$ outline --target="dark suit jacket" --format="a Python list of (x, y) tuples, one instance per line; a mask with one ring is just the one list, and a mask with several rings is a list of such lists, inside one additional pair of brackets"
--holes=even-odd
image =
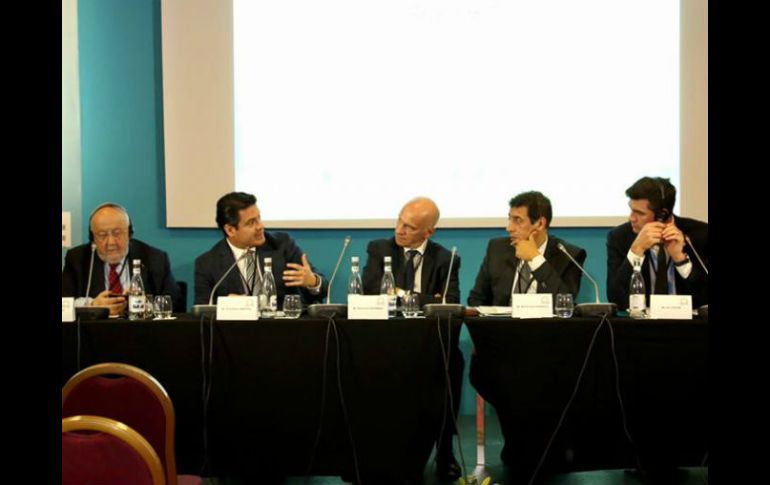
[[(379, 294), (381, 281), (384, 270), (383, 258), (390, 255), (392, 259), (392, 268), (397, 287), (404, 288), (405, 284), (405, 269), (406, 257), (402, 248), (395, 243), (395, 237), (371, 241), (367, 246), (367, 261), (363, 275), (364, 294)], [(448, 273), (451, 256), (451, 252), (439, 244), (428, 240), (422, 263), (420, 298), (420, 305), (433, 302), (438, 302), (442, 300), (433, 297), (434, 294), (443, 294)], [(460, 258), (456, 256), (452, 268), (452, 272), (446, 298), (447, 303), (460, 303), (459, 274)]]
[[(519, 261), (508, 237), (491, 239), (479, 270), (474, 287), (469, 294), (468, 306), (490, 305), (497, 306), (509, 306), (511, 292), (515, 273)], [(586, 251), (549, 234), (544, 256), (546, 260), (538, 269), (532, 272), (538, 284), (538, 293), (550, 293), (555, 295), (561, 293), (571, 293), (576, 299), (582, 274), (579, 268), (564, 254), (558, 249), (557, 244), (562, 243), (571, 255), (582, 265), (586, 258)]]
[[(272, 271), (276, 282), (278, 306), (282, 308), (284, 294), (300, 294), (302, 301), (306, 304), (321, 302), (328, 290), (328, 281), (322, 277), (322, 287), (319, 295), (313, 295), (306, 288), (286, 287), (283, 280), (283, 273), (288, 262), (301, 264), (302, 251), (288, 234), (283, 232), (265, 232), (266, 243), (261, 247), (256, 248), (261, 270), (264, 270), (264, 257), (272, 257)], [(226, 240), (222, 239), (207, 252), (195, 259), (195, 304), (208, 304), (211, 292), (215, 284), (235, 261), (232, 251)], [(216, 290), (214, 301), (220, 296), (226, 296), (230, 294), (244, 294), (244, 288), (239, 270), (236, 266), (230, 272), (225, 279)], [(314, 267), (313, 271), (322, 276)]]
[[(630, 279), (633, 269), (627, 258), (628, 252), (637, 235), (633, 231), (629, 221), (611, 230), (607, 236), (607, 295), (609, 301), (617, 304), (619, 309), (627, 309), (629, 304), (629, 293)], [(675, 278), (677, 294), (691, 294), (694, 308), (708, 303), (708, 278), (689, 244), (685, 244), (685, 251), (688, 255), (692, 263), (692, 271), (687, 279), (682, 278), (675, 269)], [(689, 236), (704, 264), (708, 267), (708, 224), (692, 219), (675, 216), (675, 224), (685, 235)], [(644, 259), (641, 272), (645, 281), (646, 293), (648, 297), (652, 289), (649, 275), (650, 257)]]
[[(140, 259), (142, 263), (141, 275), (146, 293), (156, 295), (169, 294), (172, 299), (173, 311), (178, 312), (186, 311), (182, 306), (182, 295), (170, 269), (170, 261), (168, 255), (163, 251), (136, 239), (129, 240), (128, 261), (124, 270), (131, 274), (133, 259)], [(91, 283), (90, 294), (86, 295), (91, 254), (90, 243), (78, 246), (69, 250), (65, 257), (65, 264), (62, 274), (62, 297), (95, 297), (101, 292), (105, 290), (104, 263), (95, 253)]]

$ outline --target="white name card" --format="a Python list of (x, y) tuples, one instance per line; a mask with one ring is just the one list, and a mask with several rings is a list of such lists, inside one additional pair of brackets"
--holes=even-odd
[(511, 316), (514, 318), (549, 318), (553, 317), (553, 311), (552, 296), (549, 292), (542, 294), (512, 294), (512, 311)]
[(62, 322), (71, 322), (75, 321), (76, 315), (74, 303), (74, 297), (62, 297)]
[(692, 299), (691, 295), (660, 295), (652, 294), (650, 297), (650, 309), (649, 318), (654, 319), (692, 319)]
[(388, 298), (384, 295), (348, 295), (348, 319), (369, 320), (384, 320), (388, 319)]
[(258, 320), (259, 316), (258, 305), (256, 296), (233, 296), (231, 297), (220, 297), (217, 299), (216, 320)]

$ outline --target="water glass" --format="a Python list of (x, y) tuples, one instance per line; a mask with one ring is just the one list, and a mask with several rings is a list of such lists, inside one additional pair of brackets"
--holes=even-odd
[(302, 309), (302, 305), (300, 295), (293, 294), (289, 294), (284, 296), (283, 305), (283, 311), (286, 317), (295, 319), (300, 317)]
[(573, 295), (568, 293), (566, 294), (557, 294), (555, 301), (555, 313), (557, 317), (562, 318), (568, 318), (572, 316), (574, 310)]
[(144, 319), (152, 319), (155, 315), (153, 304), (154, 299), (152, 294), (146, 293), (145, 296), (145, 304)]
[(403, 296), (403, 310), (402, 310), (404, 317), (409, 318), (413, 318), (417, 316), (420, 309), (420, 305), (419, 294), (410, 292)]
[(157, 295), (154, 299), (154, 307), (155, 315), (157, 319), (170, 319), (172, 312), (172, 301), (170, 295)]

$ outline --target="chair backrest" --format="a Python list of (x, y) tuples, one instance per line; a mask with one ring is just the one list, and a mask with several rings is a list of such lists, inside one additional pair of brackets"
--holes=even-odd
[(174, 438), (175, 434), (175, 416), (172, 402), (162, 385), (148, 373), (134, 366), (118, 363), (103, 363), (86, 368), (74, 375), (65, 385), (62, 391), (62, 417), (81, 415), (91, 415), (107, 417), (124, 423), (140, 433), (155, 449), (166, 473), (166, 482), (170, 485), (177, 485), (177, 479)]
[(108, 483), (114, 485), (165, 485), (164, 471), (159, 457), (151, 445), (139, 433), (122, 423), (108, 418), (93, 416), (76, 416), (62, 419), (62, 485), (72, 485), (88, 483)]

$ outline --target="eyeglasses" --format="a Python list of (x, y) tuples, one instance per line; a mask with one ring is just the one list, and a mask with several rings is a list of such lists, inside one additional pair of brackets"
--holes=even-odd
[(106, 241), (111, 235), (115, 239), (121, 239), (127, 235), (127, 231), (123, 229), (114, 229), (110, 231), (101, 231), (94, 234), (95, 239), (99, 241)]

